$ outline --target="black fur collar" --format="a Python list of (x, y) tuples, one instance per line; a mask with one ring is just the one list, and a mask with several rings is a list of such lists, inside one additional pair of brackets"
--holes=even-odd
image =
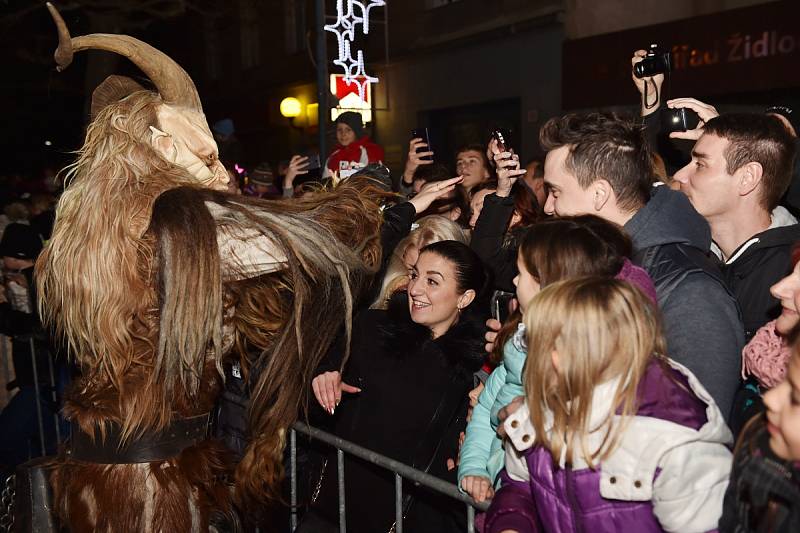
[(408, 305), (407, 293), (403, 291), (396, 294), (390, 299), (387, 311), (388, 321), (379, 328), (379, 335), (387, 351), (401, 357), (405, 353), (421, 349), (425, 343), (433, 343), (445, 356), (449, 364), (454, 364), (469, 372), (477, 371), (483, 363), (486, 355), (484, 350), (485, 318), (477, 311), (475, 302), (460, 317), (457, 323), (450, 328), (445, 334), (434, 340), (429, 329), (412, 321)]

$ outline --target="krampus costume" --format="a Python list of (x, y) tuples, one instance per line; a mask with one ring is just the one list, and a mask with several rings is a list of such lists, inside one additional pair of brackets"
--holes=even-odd
[[(220, 517), (234, 523), (236, 503), (246, 507), (278, 498), (285, 433), (301, 409), (313, 370), (343, 323), (348, 331), (352, 300), (379, 263), (380, 192), (362, 179), (290, 203), (266, 201), (224, 194), (228, 175), (221, 164), (194, 85), (187, 73), (163, 53), (129, 36), (96, 34), (72, 38), (57, 11), (48, 4), (60, 34), (55, 58), (61, 70), (71, 62), (73, 52), (93, 48), (116, 52), (129, 58), (150, 78), (157, 91), (146, 90), (128, 78), (110, 77), (95, 91), (85, 143), (67, 174), (68, 185), (58, 205), (53, 237), (36, 265), (41, 314), (67, 344), (82, 373), (63, 409), (72, 426), (72, 439), (51, 466), (50, 477), (58, 518), (72, 531), (130, 532), (135, 531), (205, 531)], [(251, 373), (251, 442), (234, 474), (224, 446), (206, 436), (210, 413), (223, 385), (223, 366), (234, 360)]]

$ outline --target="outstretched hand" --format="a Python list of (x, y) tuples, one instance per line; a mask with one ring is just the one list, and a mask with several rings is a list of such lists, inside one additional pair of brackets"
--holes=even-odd
[(408, 201), (415, 207), (417, 215), (428, 209), (433, 202), (438, 199), (447, 196), (450, 192), (454, 190), (455, 186), (463, 180), (463, 177), (460, 176), (446, 180), (426, 183), (422, 188), (419, 193)]
[(312, 381), (312, 389), (317, 400), (324, 410), (333, 415), (336, 407), (340, 402), (342, 397), (342, 393), (356, 393), (361, 392), (361, 389), (343, 382), (339, 371), (331, 371), (316, 376)]

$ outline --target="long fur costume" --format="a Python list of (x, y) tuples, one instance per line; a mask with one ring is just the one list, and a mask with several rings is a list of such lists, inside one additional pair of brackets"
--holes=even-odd
[[(352, 179), (337, 188), (293, 201), (266, 201), (205, 190), (196, 176), (166, 159), (151, 146), (153, 128), (161, 128), (158, 111), (168, 104), (180, 114), (185, 108), (160, 94), (122, 83), (126, 96), (95, 107), (79, 157), (67, 172), (68, 185), (58, 205), (53, 235), (36, 266), (40, 313), (65, 342), (82, 373), (65, 402), (64, 415), (89, 435), (119, 427), (126, 443), (169, 426), (172, 420), (210, 412), (222, 387), (222, 365), (227, 358), (259, 371), (251, 384), (251, 445), (234, 473), (223, 445), (207, 439), (162, 462), (111, 465), (80, 462), (70, 457), (67, 447), (52, 463), (51, 478), (59, 517), (72, 532), (207, 531), (214, 514), (233, 516), (234, 501), (249, 512), (278, 497), (285, 433), (305, 403), (312, 373), (342, 324), (349, 333), (352, 300), (379, 263), (380, 191), (363, 179)], [(85, 49), (109, 36), (91, 36), (73, 39), (75, 49)], [(208, 129), (199, 105), (184, 110), (200, 120), (202, 131)], [(183, 95), (181, 87), (195, 90), (183, 70), (184, 79), (169, 94)], [(143, 44), (127, 37), (125, 49)], [(252, 361), (246, 357), (255, 348), (261, 354)], [(195, 106), (196, 92), (185, 99)], [(59, 18), (60, 30), (70, 39)]]

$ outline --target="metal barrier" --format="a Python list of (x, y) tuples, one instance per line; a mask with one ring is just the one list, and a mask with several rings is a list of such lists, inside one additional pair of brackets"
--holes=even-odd
[(464, 503), (466, 507), (468, 533), (475, 533), (475, 509), (485, 511), (488, 507), (488, 502), (477, 503), (471, 497), (460, 492), (456, 486), (443, 480), (329, 433), (303, 423), (297, 422), (290, 431), (290, 473), (291, 483), (290, 502), (291, 506), (290, 523), (290, 531), (294, 532), (298, 524), (297, 507), (297, 431), (337, 449), (339, 513), (339, 525), (340, 533), (346, 533), (344, 454), (348, 453), (395, 473), (395, 505), (396, 521), (394, 532), (403, 533), (403, 503), (402, 480), (406, 479)]

